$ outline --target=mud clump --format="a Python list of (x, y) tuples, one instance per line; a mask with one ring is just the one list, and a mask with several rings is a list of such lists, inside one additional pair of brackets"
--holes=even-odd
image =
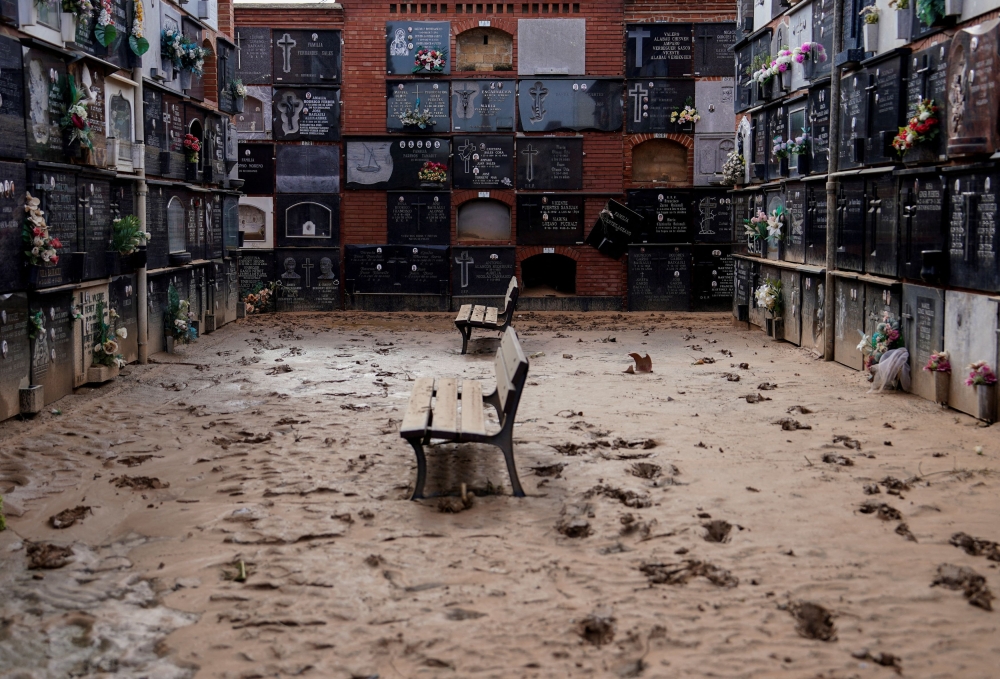
[(64, 510), (49, 518), (49, 523), (53, 529), (65, 529), (84, 519), (87, 513), (92, 513), (90, 506), (78, 506), (74, 508)]
[(567, 466), (563, 463), (556, 463), (556, 464), (532, 467), (529, 468), (538, 476), (545, 477), (561, 478), (562, 470)]
[(581, 518), (573, 518), (569, 519), (563, 519), (558, 522), (556, 526), (557, 531), (563, 535), (570, 538), (585, 538), (592, 534), (592, 530), (589, 521)]
[(158, 478), (141, 476), (137, 477), (131, 477), (127, 475), (121, 475), (123, 476), (111, 479), (111, 482), (118, 488), (130, 488), (134, 490), (156, 490), (169, 488), (170, 484), (167, 482), (161, 482)]
[(723, 520), (712, 520), (702, 525), (706, 530), (704, 537), (705, 541), (716, 543), (725, 543), (729, 541), (732, 528), (731, 524)]
[(783, 431), (807, 430), (811, 430), (813, 426), (803, 424), (793, 418), (787, 417), (773, 422), (773, 424), (780, 425)]
[(609, 498), (618, 500), (628, 507), (635, 509), (645, 508), (652, 506), (652, 500), (646, 495), (642, 495), (633, 491), (628, 491), (607, 485), (599, 485), (592, 488), (586, 492), (584, 497), (588, 499), (597, 495), (602, 495)]
[(949, 540), (949, 544), (961, 548), (968, 554), (974, 556), (986, 556), (987, 559), (993, 561), (1000, 561), (1000, 543), (973, 537), (963, 532), (959, 532), (954, 534)]
[(910, 530), (907, 524), (902, 522), (896, 526), (895, 533), (904, 537), (910, 541), (917, 542), (916, 538)]
[(627, 536), (637, 534), (644, 538), (649, 536), (653, 528), (657, 523), (656, 518), (646, 522), (639, 519), (642, 517), (637, 517), (630, 513), (620, 516), (620, 522), (622, 526), (620, 533), (623, 536)]
[(154, 457), (150, 453), (145, 455), (140, 455), (126, 456), (118, 459), (117, 463), (131, 468), (138, 466)]
[(665, 564), (655, 563), (640, 565), (640, 571), (644, 573), (651, 584), (683, 585), (693, 578), (698, 577), (704, 577), (717, 586), (727, 588), (737, 587), (740, 581), (731, 572), (704, 561), (689, 559), (680, 563), (674, 564)]
[(855, 462), (841, 455), (831, 453), (827, 453), (822, 456), (822, 462), (842, 466), (853, 466)]
[(60, 568), (69, 563), (73, 556), (73, 550), (69, 547), (63, 547), (47, 543), (34, 543), (26, 541), (27, 549), (27, 555), (29, 559), (28, 569), (55, 569)]
[(861, 445), (858, 440), (845, 435), (835, 435), (832, 440), (833, 444), (842, 443), (845, 447), (856, 450), (861, 450)]
[(653, 479), (661, 475), (662, 470), (661, 466), (655, 464), (643, 462), (633, 463), (629, 471), (634, 476), (645, 479)]
[(444, 497), (439, 500), (437, 506), (438, 511), (442, 513), (451, 513), (456, 514), (471, 508), (474, 506), (474, 501), (475, 495), (470, 492), (463, 497)]
[(797, 624), (796, 628), (799, 635), (805, 638), (824, 641), (834, 641), (837, 637), (836, 630), (833, 620), (833, 614), (822, 606), (811, 602), (793, 602), (788, 605), (788, 610), (795, 620)]
[(583, 640), (592, 645), (598, 646), (602, 646), (609, 643), (614, 639), (615, 631), (615, 618), (607, 615), (600, 615), (595, 613), (587, 616), (578, 622), (576, 626), (576, 632)]
[(988, 611), (992, 611), (991, 601), (995, 598), (987, 586), (985, 577), (970, 568), (957, 566), (952, 564), (940, 564), (937, 570), (937, 574), (931, 586), (940, 586), (953, 590), (962, 590), (970, 605), (976, 606)]
[(897, 520), (902, 520), (902, 515), (898, 510), (885, 503), (880, 503), (870, 500), (864, 503), (859, 507), (859, 511), (864, 514), (875, 514), (880, 519), (884, 521)]

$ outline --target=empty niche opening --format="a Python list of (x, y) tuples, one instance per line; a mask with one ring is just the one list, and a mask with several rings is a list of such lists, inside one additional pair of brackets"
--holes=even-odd
[(169, 253), (177, 253), (186, 251), (186, 227), (185, 210), (182, 202), (177, 196), (173, 196), (168, 203), (167, 210), (168, 243)]
[(503, 202), (491, 199), (479, 199), (465, 202), (458, 208), (457, 223), (458, 240), (509, 241), (511, 232), (511, 214), (510, 207)]
[(523, 288), (520, 294), (524, 296), (535, 297), (555, 297), (576, 295), (576, 261), (564, 255), (552, 253), (533, 255), (521, 262), (521, 269)]
[(511, 35), (500, 30), (492, 28), (473, 28), (458, 35), (456, 39), (457, 51), (457, 70), (462, 71), (507, 71), (512, 70), (512, 60), (513, 52)]
[(656, 139), (643, 142), (632, 149), (632, 181), (637, 182), (661, 182), (684, 183), (688, 182), (688, 149), (682, 144), (666, 139)]

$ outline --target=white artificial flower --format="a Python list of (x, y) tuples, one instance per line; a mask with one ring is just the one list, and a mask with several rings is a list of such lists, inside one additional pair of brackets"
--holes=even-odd
[(123, 327), (116, 329), (116, 335), (122, 339), (127, 339), (127, 328)]

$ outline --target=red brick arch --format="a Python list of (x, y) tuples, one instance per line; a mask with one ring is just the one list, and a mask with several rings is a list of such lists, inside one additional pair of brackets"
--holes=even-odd
[(526, 247), (519, 247), (517, 251), (517, 263), (519, 264), (526, 259), (537, 255), (546, 254), (555, 254), (562, 255), (579, 262), (581, 257), (578, 248), (570, 246), (554, 246), (554, 253), (545, 253), (543, 246), (530, 246)]
[(478, 191), (472, 190), (452, 191), (452, 207), (457, 210), (459, 206), (472, 200), (488, 199), (495, 200), (504, 203), (513, 209), (516, 201), (514, 191), (490, 190), (488, 198), (485, 197), (481, 198)]
[(513, 37), (516, 35), (516, 24), (514, 20), (502, 19), (490, 17), (490, 26), (486, 27), (479, 26), (479, 19), (465, 19), (458, 21), (453, 21), (452, 25), (455, 37), (471, 29), (482, 28), (489, 28), (501, 31)]

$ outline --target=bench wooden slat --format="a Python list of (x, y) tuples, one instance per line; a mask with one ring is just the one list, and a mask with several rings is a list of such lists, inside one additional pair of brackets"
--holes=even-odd
[(502, 412), (506, 410), (507, 400), (507, 396), (512, 387), (510, 378), (508, 376), (501, 348), (497, 350), (495, 361), (496, 390), (499, 398)]
[(400, 429), (401, 436), (405, 438), (421, 435), (425, 432), (431, 410), (431, 403), (434, 387), (434, 378), (423, 377), (416, 380)]
[(459, 433), (458, 424), (458, 381), (452, 377), (435, 380), (436, 398), (433, 410), (433, 418), (430, 429), (432, 435), (439, 435), (455, 434)]
[(461, 430), (463, 434), (475, 434), (486, 435), (483, 402), (482, 384), (477, 380), (463, 380), (461, 387)]
[(472, 313), (473, 305), (466, 304), (461, 306), (458, 314), (455, 320), (456, 323), (464, 322), (468, 322)]
[(484, 323), (487, 325), (497, 325), (498, 310), (496, 307), (487, 307)]
[(476, 305), (473, 310), (470, 320), (473, 323), (477, 323), (481, 324), (484, 320), (486, 312), (486, 307), (484, 306)]

